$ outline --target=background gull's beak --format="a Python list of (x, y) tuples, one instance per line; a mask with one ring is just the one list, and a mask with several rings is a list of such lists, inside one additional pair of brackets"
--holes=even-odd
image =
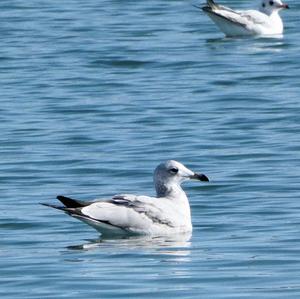
[(285, 9), (289, 9), (289, 8), (288, 4), (282, 4), (277, 6), (279, 7), (277, 8)]
[(204, 181), (208, 182), (209, 180), (207, 176), (203, 174), (201, 174), (195, 173), (188, 178), (196, 180)]

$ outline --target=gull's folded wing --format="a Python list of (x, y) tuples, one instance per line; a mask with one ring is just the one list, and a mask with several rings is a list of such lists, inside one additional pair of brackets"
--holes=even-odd
[(157, 207), (155, 204), (156, 199), (151, 197), (130, 195), (118, 195), (107, 201), (98, 201), (81, 208), (71, 215), (82, 219), (80, 220), (89, 220), (91, 225), (94, 221), (94, 225), (95, 228), (102, 223), (127, 231), (136, 232), (147, 230), (147, 228), (154, 224), (166, 225), (172, 228), (172, 224), (165, 216), (164, 211)]

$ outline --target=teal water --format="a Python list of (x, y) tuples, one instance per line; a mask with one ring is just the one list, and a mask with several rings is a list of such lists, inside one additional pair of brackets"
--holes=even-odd
[[(225, 39), (208, 19), (188, 1), (74, 1), (56, 1), (1, 1), (0, 92), (1, 96), (0, 117), (0, 186), (2, 201), (0, 213), (0, 294), (2, 298), (185, 298), (300, 298), (300, 210), (299, 191), (300, 157), (300, 61), (299, 4), (294, 0), (288, 1), (291, 9), (282, 13), (286, 28), (284, 38)], [(194, 229), (191, 239), (138, 238), (101, 240), (96, 231), (56, 211), (40, 206), (39, 202), (54, 203), (56, 195), (62, 194), (88, 200), (128, 192), (154, 195), (152, 173), (157, 164), (171, 158), (181, 161), (192, 169), (205, 173), (212, 181), (208, 184), (187, 183), (184, 187), (190, 198)], [(222, 3), (238, 8), (254, 7), (252, 2), (232, 0)]]

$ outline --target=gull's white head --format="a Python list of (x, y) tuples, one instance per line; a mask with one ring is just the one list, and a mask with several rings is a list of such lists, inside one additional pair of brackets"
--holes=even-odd
[(269, 16), (273, 14), (274, 12), (278, 13), (281, 9), (286, 9), (290, 7), (286, 4), (282, 3), (282, 1), (280, 0), (262, 0), (260, 7), (260, 11), (268, 15)]
[(169, 160), (157, 166), (154, 173), (154, 182), (158, 198), (159, 197), (165, 196), (175, 188), (180, 186), (183, 181), (192, 179), (195, 180), (206, 181), (210, 180), (203, 174), (196, 173), (192, 171), (187, 168), (182, 164), (173, 160)]

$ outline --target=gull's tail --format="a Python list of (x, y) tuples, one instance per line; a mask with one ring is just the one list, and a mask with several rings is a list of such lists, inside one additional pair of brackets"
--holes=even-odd
[(83, 208), (95, 202), (91, 201), (87, 201), (76, 200), (68, 197), (62, 196), (57, 196), (57, 199), (64, 205), (62, 206), (44, 203), (40, 203), (42, 205), (56, 209), (57, 209), (66, 213), (71, 216), (80, 220), (86, 223), (94, 228), (101, 233), (102, 236), (107, 235), (115, 235), (134, 234), (127, 231), (126, 228), (113, 224), (109, 220), (103, 219), (97, 219), (85, 214), (81, 212), (82, 208)]
[(49, 207), (63, 211), (67, 212), (66, 209), (66, 207), (56, 205), (44, 203), (40, 203), (41, 205)]

